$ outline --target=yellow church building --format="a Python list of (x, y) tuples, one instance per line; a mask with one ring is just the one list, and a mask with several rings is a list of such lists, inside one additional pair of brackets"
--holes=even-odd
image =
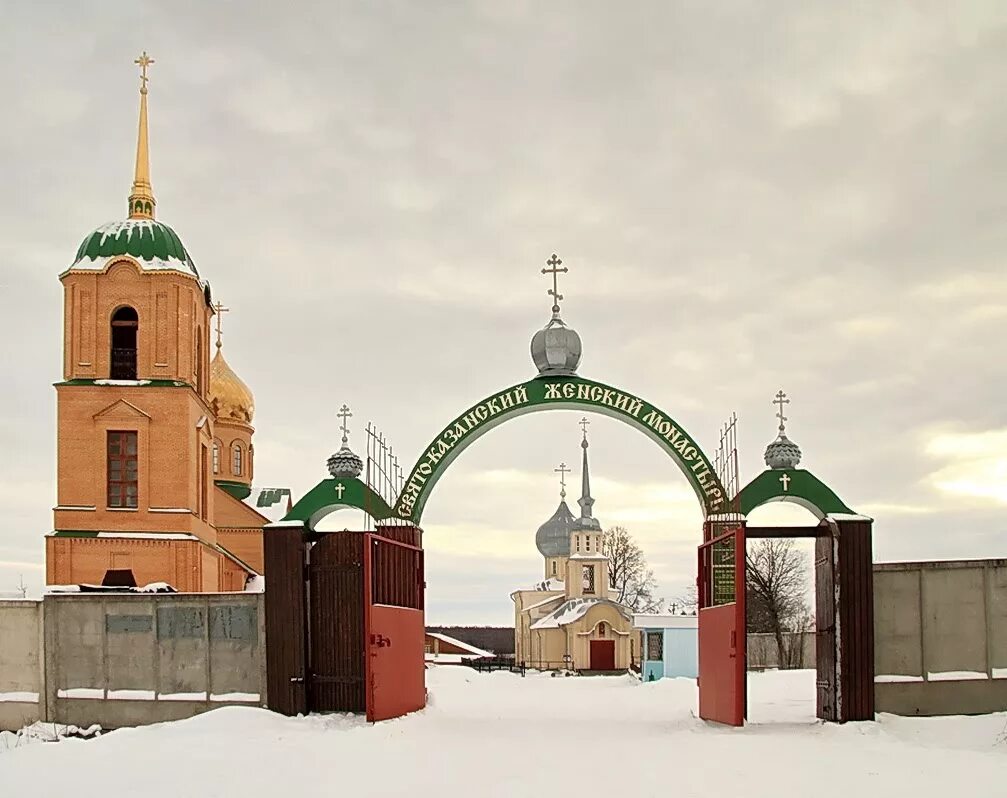
[(594, 500), (591, 495), (588, 457), (587, 420), (583, 424), (582, 494), (579, 500), (580, 516), (575, 518), (567, 505), (564, 479), (567, 468), (561, 464), (561, 500), (555, 512), (536, 532), (536, 545), (544, 560), (544, 579), (530, 587), (511, 593), (515, 611), (515, 663), (534, 668), (601, 672), (626, 671), (632, 664), (633, 617), (630, 610), (609, 597), (609, 560), (604, 551), (602, 526), (593, 515)]
[[(49, 585), (84, 584), (127, 586), (166, 583), (180, 591), (239, 591), (263, 569), (262, 526), (289, 506), (289, 491), (254, 491), (253, 394), (227, 364), (221, 351), (220, 314), (227, 309), (212, 301), (210, 287), (173, 229), (156, 219), (156, 202), (151, 185), (148, 137), (147, 68), (153, 61), (144, 53), (136, 62), (141, 68), (139, 125), (134, 177), (126, 219), (102, 225), (85, 237), (72, 263), (60, 276), (64, 294), (63, 377), (57, 386), (57, 495), (52, 532), (46, 538), (46, 580)], [(217, 316), (216, 355), (210, 360), (211, 321)]]

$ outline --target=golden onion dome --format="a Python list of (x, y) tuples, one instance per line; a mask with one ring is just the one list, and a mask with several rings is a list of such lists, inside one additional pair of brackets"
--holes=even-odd
[(227, 363), (219, 346), (210, 366), (210, 383), (209, 387), (210, 405), (217, 419), (251, 423), (254, 413), (254, 397), (247, 385), (237, 376)]

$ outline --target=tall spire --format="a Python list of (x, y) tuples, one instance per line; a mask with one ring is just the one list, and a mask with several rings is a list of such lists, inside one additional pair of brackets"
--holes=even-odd
[(581, 519), (589, 519), (593, 520), (593, 505), (595, 500), (590, 494), (590, 483), (588, 457), (588, 451), (589, 445), (587, 437), (587, 427), (591, 422), (584, 416), (579, 423), (582, 427), (583, 435), (581, 446), (583, 450), (582, 471), (582, 495), (578, 502), (581, 508)]
[(134, 180), (129, 198), (129, 219), (154, 219), (154, 211), (156, 204), (150, 180), (147, 98), (148, 66), (155, 61), (144, 52), (133, 62), (141, 68), (140, 109)]

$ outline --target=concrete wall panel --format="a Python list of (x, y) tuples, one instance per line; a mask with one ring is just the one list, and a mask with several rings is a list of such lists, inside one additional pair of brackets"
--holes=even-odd
[(988, 618), (990, 634), (990, 664), (992, 668), (1007, 678), (1007, 565), (987, 569)]
[[(1007, 559), (876, 564), (874, 574), (875, 608), (875, 652), (876, 674), (875, 695), (877, 711), (908, 715), (976, 714), (1007, 710)], [(904, 680), (891, 679), (895, 676), (910, 677)]]
[(143, 597), (139, 600), (109, 601), (104, 602), (105, 626), (105, 645), (107, 689), (112, 691), (131, 690), (152, 691), (157, 667), (154, 646), (154, 615), (149, 598)]
[(15, 730), (44, 717), (44, 683), (43, 646), (41, 632), (42, 607), (39, 601), (0, 601), (0, 730)]
[(47, 672), (50, 690), (56, 691), (82, 688), (105, 689), (104, 654), (105, 622), (102, 596), (77, 600), (76, 596), (47, 597), (45, 604), (45, 619), (47, 637), (56, 644), (48, 653)]
[(932, 566), (922, 570), (924, 663), (928, 673), (967, 671), (984, 673), (987, 669), (986, 654), (986, 627), (983, 568), (941, 568)]
[(922, 652), (920, 602), (920, 576), (918, 570), (889, 571), (874, 570), (875, 674), (922, 676)]

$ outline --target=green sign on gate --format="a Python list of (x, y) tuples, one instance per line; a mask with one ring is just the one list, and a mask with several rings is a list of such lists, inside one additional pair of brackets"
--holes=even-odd
[(581, 409), (594, 411), (625, 421), (654, 439), (674, 460), (688, 479), (708, 516), (726, 511), (726, 495), (712, 464), (694, 440), (670, 417), (648, 402), (626, 391), (579, 377), (539, 377), (492, 395), (470, 408), (443, 429), (427, 448), (412, 469), (394, 508), (394, 515), (418, 524), (431, 489), (455, 457), (478, 437), (509, 418), (540, 410), (561, 409)]

